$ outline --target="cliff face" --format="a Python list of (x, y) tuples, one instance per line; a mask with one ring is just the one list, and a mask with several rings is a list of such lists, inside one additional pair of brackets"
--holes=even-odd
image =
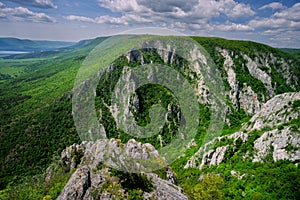
[[(240, 130), (230, 135), (218, 137), (203, 146), (190, 158), (184, 168), (195, 167), (202, 169), (205, 166), (217, 165), (228, 159), (225, 155), (231, 154), (232, 155), (237, 154), (245, 160), (252, 160), (252, 162), (265, 162), (268, 155), (271, 155), (272, 161), (287, 160), (294, 162), (300, 160), (300, 140), (299, 136), (300, 130), (299, 124), (300, 110), (299, 104), (300, 100), (300, 92), (296, 93), (288, 93), (277, 95), (263, 104), (261, 109), (246, 123), (242, 127)], [(240, 150), (242, 145), (248, 145), (247, 149), (244, 153)]]
[[(113, 82), (107, 85), (103, 84), (99, 90), (104, 94), (108, 94), (112, 92), (119, 77), (123, 75), (132, 67), (157, 62), (174, 68), (192, 83), (199, 105), (204, 106), (204, 113), (209, 113), (209, 107), (213, 105), (213, 92), (210, 88), (207, 77), (210, 71), (205, 64), (212, 59), (215, 63), (219, 74), (225, 87), (224, 92), (227, 101), (224, 107), (226, 114), (226, 127), (240, 127), (228, 135), (225, 128), (221, 136), (212, 139), (203, 144), (197, 139), (190, 142), (186, 149), (197, 149), (192, 155), (184, 154), (185, 162), (181, 168), (188, 169), (195, 168), (200, 170), (225, 163), (233, 157), (237, 157), (240, 160), (262, 163), (267, 162), (276, 162), (280, 160), (286, 160), (296, 164), (300, 159), (300, 95), (299, 91), (300, 85), (299, 78), (294, 71), (300, 68), (297, 62), (287, 57), (283, 57), (273, 52), (259, 51), (254, 49), (252, 53), (218, 45), (212, 47), (214, 54), (211, 59), (201, 52), (191, 50), (188, 54), (190, 58), (200, 60), (202, 64), (184, 62), (176, 53), (176, 49), (164, 47), (162, 43), (156, 42), (153, 49), (142, 48), (129, 51), (124, 56), (108, 67), (102, 78), (103, 83), (109, 81)], [(57, 199), (106, 199), (131, 198), (132, 192), (141, 198), (150, 199), (187, 199), (188, 197), (177, 184), (177, 180), (170, 166), (164, 166), (162, 174), (166, 174), (165, 180), (154, 173), (146, 173), (134, 174), (119, 172), (103, 164), (108, 157), (112, 160), (118, 160), (119, 166), (111, 165), (115, 168), (123, 167), (128, 168), (133, 166), (141, 171), (148, 171), (133, 161), (128, 167), (123, 157), (116, 154), (108, 154), (107, 149), (113, 149), (117, 152), (120, 147), (129, 155), (134, 158), (147, 159), (151, 157), (159, 157), (157, 149), (167, 145), (172, 138), (177, 124), (181, 122), (180, 111), (174, 104), (179, 102), (167, 101), (163, 102), (166, 110), (166, 124), (158, 135), (146, 140), (144, 144), (124, 136), (118, 124), (112, 119), (122, 113), (117, 106), (112, 103), (108, 96), (99, 97), (100, 105), (96, 106), (99, 110), (99, 121), (110, 139), (109, 143), (105, 143), (99, 140), (95, 142), (84, 142), (79, 145), (74, 144), (62, 152), (61, 160), (68, 170), (76, 170)], [(124, 87), (130, 92), (135, 93), (131, 99), (126, 99), (120, 90), (116, 92), (119, 101), (129, 105), (123, 112), (130, 113), (137, 121), (146, 116), (141, 113), (149, 111), (145, 105), (152, 106), (151, 98), (142, 97), (152, 92), (151, 87), (138, 91), (135, 82), (129, 82)], [(244, 176), (233, 170), (230, 175), (241, 180)], [(170, 91), (155, 87), (171, 98)], [(156, 79), (155, 75), (148, 71), (149, 79)], [(198, 134), (202, 134), (208, 128), (200, 123), (203, 128)], [(135, 185), (144, 181), (145, 185)], [(119, 137), (126, 143), (120, 143)], [(137, 182), (129, 182), (133, 179), (137, 179)], [(132, 78), (127, 74), (126, 80)]]
[[(299, 78), (295, 74), (299, 67), (298, 63), (288, 58), (284, 58), (279, 55), (275, 55), (271, 52), (260, 52), (254, 49), (252, 54), (246, 52), (215, 46), (214, 51), (215, 55), (213, 60), (222, 76), (226, 91), (226, 93), (234, 110), (228, 107), (228, 112), (244, 110), (247, 114), (252, 115), (260, 111), (262, 105), (268, 100), (278, 94), (286, 92), (299, 91)], [(191, 64), (184, 63), (178, 56), (175, 49), (164, 48), (163, 44), (157, 43), (154, 46), (157, 50), (156, 54), (162, 62), (175, 68), (189, 78), (193, 80), (196, 94), (200, 103), (209, 103), (210, 93), (209, 88), (205, 82), (204, 74), (205, 70), (209, 73), (209, 69), (203, 69), (206, 65), (209, 58), (201, 52), (197, 51), (193, 51), (189, 52), (190, 58), (194, 59), (198, 58), (204, 64), (200, 67), (197, 63)], [(155, 62), (155, 60), (148, 59), (144, 52), (150, 51), (147, 49), (141, 50), (132, 50), (125, 55), (128, 62), (135, 62), (135, 64), (141, 65)]]
[[(61, 193), (57, 199), (65, 200), (66, 199), (74, 200), (85, 199), (120, 199), (133, 197), (131, 193), (136, 193), (138, 198), (149, 199), (188, 199), (182, 192), (182, 189), (176, 185), (177, 183), (176, 179), (173, 173), (170, 169), (164, 169), (164, 173), (166, 173), (166, 181), (153, 173), (143, 173), (137, 174), (119, 171), (117, 171), (104, 165), (107, 149), (115, 149), (116, 152), (123, 148), (132, 158), (143, 158), (147, 159), (151, 155), (158, 156), (157, 152), (151, 144), (141, 144), (133, 139), (128, 141), (126, 144), (121, 144), (119, 140), (111, 139), (108, 144), (99, 140), (95, 142), (84, 142), (79, 145), (73, 145), (69, 147), (62, 152), (61, 160), (68, 170), (75, 170)], [(122, 166), (129, 163), (122, 163), (122, 159), (120, 155), (116, 154), (115, 157), (111, 156), (111, 158), (115, 163), (120, 162)], [(47, 171), (53, 171), (50, 167)]]
[[(294, 76), (287, 61), (281, 58), (274, 57), (272, 53), (268, 54), (267, 53), (257, 54), (252, 58), (242, 52), (238, 53), (223, 49), (217, 49), (225, 60), (223, 67), (227, 74), (227, 80), (230, 86), (230, 90), (228, 93), (231, 101), (235, 108), (239, 109), (243, 109), (249, 114), (253, 114), (259, 111), (261, 106), (264, 102), (280, 92), (278, 88), (283, 86), (279, 84), (285, 84), (294, 89), (299, 87), (299, 82), (298, 77)], [(238, 80), (237, 76), (249, 76), (249, 81), (245, 82)], [(275, 76), (276, 73), (280, 74), (282, 83), (278, 83)], [(241, 74), (237, 68), (242, 67), (245, 74)], [(251, 81), (256, 81), (256, 83), (251, 83)]]

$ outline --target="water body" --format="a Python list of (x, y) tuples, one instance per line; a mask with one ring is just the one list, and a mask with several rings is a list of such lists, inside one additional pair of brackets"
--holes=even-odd
[(29, 53), (31, 52), (17, 51), (0, 51), (0, 54), (8, 54), (6, 55), (15, 54), (20, 54)]

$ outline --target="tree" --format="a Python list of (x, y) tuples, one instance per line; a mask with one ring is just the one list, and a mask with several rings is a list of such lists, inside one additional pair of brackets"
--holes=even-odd
[(193, 190), (193, 195), (194, 199), (199, 200), (213, 200), (222, 199), (223, 195), (221, 189), (223, 185), (223, 179), (221, 176), (213, 174), (205, 174), (202, 181), (200, 183), (196, 184)]

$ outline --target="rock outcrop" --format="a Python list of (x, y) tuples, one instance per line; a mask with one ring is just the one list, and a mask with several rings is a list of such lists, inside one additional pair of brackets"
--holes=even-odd
[(89, 187), (91, 186), (90, 171), (89, 167), (81, 167), (75, 171), (61, 193), (61, 195), (57, 198), (58, 200), (75, 199), (83, 199), (85, 196)]
[[(216, 106), (212, 100), (215, 91), (208, 87), (208, 82), (216, 83), (213, 74), (223, 70), (222, 79), (229, 84), (225, 95), (229, 96), (226, 108), (227, 114), (243, 111), (252, 117), (240, 130), (230, 135), (220, 136), (202, 145), (198, 150), (187, 162), (184, 168), (197, 168), (201, 169), (205, 166), (219, 165), (237, 153), (242, 145), (251, 142), (251, 149), (242, 153), (243, 159), (249, 159), (253, 162), (263, 162), (270, 158), (274, 161), (287, 159), (293, 162), (300, 160), (300, 140), (299, 135), (300, 129), (299, 125), (291, 124), (292, 120), (299, 120), (300, 108), (293, 106), (294, 102), (300, 100), (300, 93), (286, 93), (278, 95), (277, 79), (294, 89), (299, 87), (298, 78), (293, 75), (289, 61), (275, 57), (272, 53), (268, 54), (254, 52), (252, 56), (243, 52), (216, 47), (217, 57), (223, 61), (216, 71), (211, 70), (208, 64), (210, 60), (205, 53), (191, 47), (186, 56), (192, 61), (198, 60), (199, 62), (184, 63), (178, 54), (178, 50), (158, 40), (153, 40), (141, 44), (141, 49), (133, 49), (125, 54), (126, 61), (141, 65), (153, 63), (152, 58), (160, 59), (161, 62), (174, 68), (187, 78), (191, 79), (199, 103), (211, 106)], [(62, 152), (62, 160), (69, 170), (76, 169), (59, 198), (76, 199), (95, 199), (95, 191), (98, 191), (97, 198), (106, 199), (121, 197), (126, 198), (127, 192), (121, 185), (121, 179), (111, 174), (111, 168), (103, 165), (103, 162), (113, 168), (125, 170), (132, 169), (147, 172), (146, 168), (138, 162), (128, 159), (128, 157), (145, 160), (153, 158), (159, 159), (159, 154), (152, 145), (140, 143), (130, 139), (125, 145), (116, 139), (112, 139), (108, 142), (97, 141), (93, 142), (84, 142), (79, 145), (73, 145)], [(118, 110), (117, 104), (105, 105), (110, 111), (115, 119), (119, 116), (121, 121), (126, 121), (128, 116), (133, 117), (133, 113), (138, 112), (141, 103), (137, 95), (127, 99), (125, 93), (135, 93), (138, 85), (132, 73), (127, 73), (131, 67), (123, 66), (121, 74), (127, 74), (123, 78), (126, 83), (121, 89), (117, 88), (115, 92), (117, 98), (125, 108)], [(148, 199), (188, 199), (177, 185), (176, 177), (169, 167), (166, 171), (167, 180), (163, 180), (153, 173), (144, 173), (154, 186), (153, 191), (143, 191), (143, 198)], [(231, 170), (231, 175), (241, 179), (247, 175)], [(149, 67), (148, 79), (153, 81), (157, 78)], [(106, 188), (107, 184), (113, 184), (112, 188), (117, 188), (117, 192), (111, 193), (110, 189)], [(110, 73), (116, 69), (112, 64), (105, 72)], [(197, 146), (196, 141), (188, 143), (187, 148)], [(149, 60), (145, 53), (156, 55)], [(159, 134), (160, 145), (163, 146), (162, 136)], [(172, 110), (169, 104), (167, 114)], [(277, 73), (281, 73), (277, 78), (273, 75)], [(230, 125), (230, 120), (226, 119), (227, 124)], [(257, 134), (254, 139), (253, 134)]]
[(293, 119), (297, 119), (299, 115), (299, 108), (294, 108), (292, 105), (294, 101), (299, 101), (300, 99), (300, 93), (298, 92), (296, 93), (286, 93), (278, 95), (266, 102), (262, 107), (261, 111), (256, 113), (249, 121), (250, 125), (246, 126), (246, 130), (250, 131), (256, 129), (260, 130), (265, 127), (275, 127), (283, 123), (289, 122)]
[(274, 161), (283, 160), (289, 160), (293, 162), (300, 160), (300, 128), (292, 131), (290, 126), (285, 126), (282, 130), (276, 129), (266, 132), (254, 142), (254, 149), (258, 152), (254, 154), (253, 162), (263, 162), (266, 157), (271, 154)]
[[(75, 170), (71, 177), (65, 186), (58, 199), (78, 200), (83, 199), (87, 200), (100, 199), (109, 199), (120, 198), (125, 199), (129, 196), (127, 189), (122, 187), (122, 181), (114, 169), (102, 164), (105, 162), (109, 162), (105, 156), (109, 151), (113, 150), (113, 154), (109, 154), (114, 161), (109, 164), (119, 163), (124, 167), (127, 164), (132, 166), (136, 163), (125, 163), (124, 155), (119, 154), (123, 148), (126, 154), (134, 158), (144, 159), (146, 160), (153, 156), (158, 158), (159, 157), (158, 153), (151, 144), (142, 144), (132, 139), (125, 144), (115, 139), (112, 139), (107, 142), (99, 140), (95, 142), (83, 142), (79, 145), (75, 144), (69, 147), (62, 152), (62, 162), (68, 167), (66, 168)], [(142, 173), (136, 177), (140, 176), (145, 178), (144, 181), (149, 181), (152, 185), (152, 189), (145, 191), (139, 190), (144, 199), (175, 199), (189, 199), (182, 192), (181, 188), (177, 186), (177, 181), (170, 167), (166, 168), (167, 181), (158, 177), (158, 175), (151, 173)], [(130, 173), (120, 171), (119, 174), (130, 176)]]
[[(300, 135), (299, 137), (300, 129), (299, 125), (300, 109), (299, 105), (300, 99), (300, 92), (297, 93), (287, 93), (275, 96), (264, 104), (259, 112), (256, 113), (249, 121), (250, 122), (244, 124), (240, 131), (234, 133), (234, 134), (218, 137), (211, 141), (203, 145), (199, 149), (188, 161), (185, 166), (185, 168), (194, 167), (202, 169), (205, 166), (217, 165), (224, 161), (224, 155), (230, 150), (227, 155), (233, 155), (234, 153), (239, 151), (239, 146), (244, 143), (247, 143), (250, 137), (258, 131), (259, 134), (252, 144), (253, 148), (252, 152), (247, 151), (242, 157), (250, 159), (254, 162), (264, 162), (268, 155), (271, 155), (271, 159), (274, 161), (283, 160), (285, 159), (294, 162), (300, 160)], [(218, 146), (222, 141), (223, 145)], [(297, 120), (294, 123), (293, 120)]]
[[(255, 53), (251, 57), (243, 52), (235, 51), (230, 50), (217, 47), (216, 50), (220, 53), (220, 58), (224, 60), (223, 65), (224, 71), (226, 72), (225, 81), (230, 85), (230, 90), (227, 94), (233, 106), (237, 110), (244, 109), (248, 114), (252, 115), (256, 113), (261, 110), (261, 105), (265, 103), (267, 99), (274, 97), (276, 88), (280, 86), (275, 83), (276, 81), (273, 73), (278, 73), (282, 74), (283, 81), (292, 88), (296, 88), (299, 87), (298, 79), (293, 73), (291, 69), (293, 65), (289, 60), (285, 60), (282, 58), (275, 57), (271, 52), (271, 54), (259, 53)], [(237, 76), (243, 76), (247, 75), (247, 73), (257, 81), (261, 82), (266, 90), (264, 93), (263, 90), (259, 90), (252, 84), (245, 82), (239, 82)], [(242, 68), (245, 74), (241, 74), (237, 69)]]

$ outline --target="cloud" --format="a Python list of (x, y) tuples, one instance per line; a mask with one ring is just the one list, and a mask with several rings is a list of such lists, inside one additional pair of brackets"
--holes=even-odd
[(87, 22), (96, 23), (95, 19), (87, 17), (81, 16), (70, 15), (65, 17), (64, 18), (68, 20), (75, 21)]
[(129, 25), (128, 21), (135, 22), (135, 24), (146, 23), (150, 23), (151, 21), (152, 20), (148, 20), (141, 17), (128, 14), (118, 18), (119, 17), (113, 17), (106, 15), (98, 17), (93, 18), (82, 16), (71, 15), (64, 17), (65, 19), (73, 21), (87, 22), (101, 24), (119, 25), (123, 25), (127, 26)]
[(0, 3), (0, 8), (3, 7), (4, 7), (4, 5), (1, 1)]
[(172, 12), (175, 10), (173, 9), (179, 8), (183, 11), (185, 12), (189, 12), (197, 5), (198, 1), (199, 0), (191, 0), (187, 1), (179, 0), (172, 0), (156, 1), (140, 0), (135, 1), (140, 5), (144, 5), (147, 8), (155, 12)]
[(274, 17), (283, 18), (290, 20), (300, 21), (300, 3), (297, 3), (295, 4), (290, 8), (283, 10), (279, 12), (276, 12), (274, 15)]
[[(120, 27), (133, 26), (138, 27), (139, 25), (146, 26), (153, 26), (169, 28), (179, 31), (191, 34), (202, 34), (209, 35), (210, 32), (243, 32), (243, 34), (254, 31), (255, 28), (247, 24), (239, 23), (233, 23), (238, 19), (246, 20), (256, 14), (252, 9), (250, 5), (244, 3), (240, 3), (234, 0), (166, 0), (162, 1), (136, 0), (98, 0), (100, 6), (113, 12), (112, 16), (106, 15), (92, 18), (87, 16), (73, 15), (63, 17), (68, 20), (89, 23), (106, 24)], [(219, 21), (224, 21), (224, 17), (228, 21), (222, 25)]]
[(292, 46), (296, 45), (291, 42), (293, 41), (299, 43), (300, 25), (300, 3), (295, 3), (292, 7), (288, 8), (286, 7), (279, 11), (273, 14), (267, 18), (257, 18), (249, 21), (248, 26), (252, 27), (257, 31), (261, 32), (261, 34), (267, 36), (270, 41), (274, 42), (274, 44), (280, 44), (286, 46), (288, 43)]
[(14, 2), (20, 4), (20, 5), (36, 7), (41, 8), (57, 8), (57, 7), (53, 2), (53, 0), (6, 0), (9, 1)]
[[(277, 34), (271, 37), (270, 40), (275, 44), (283, 44), (281, 45), (286, 46), (288, 44), (289, 46), (293, 46), (298, 43), (298, 45), (300, 41), (299, 36), (300, 32), (298, 30), (297, 32), (293, 31), (286, 31), (285, 34)], [(298, 47), (295, 48), (299, 48), (299, 45)]]
[(236, 18), (244, 16), (253, 16), (255, 13), (250, 6), (242, 3), (239, 3), (233, 0), (222, 0), (218, 1), (214, 0), (167, 0), (156, 2), (158, 1), (138, 0), (98, 0), (100, 6), (111, 10), (115, 12), (128, 13), (128, 12), (136, 14), (136, 15), (144, 13), (150, 13), (154, 15), (170, 17), (170, 16), (174, 16), (185, 17), (189, 18), (193, 17), (200, 18), (210, 18), (219, 16), (220, 14), (224, 14), (232, 18)]
[(137, 0), (98, 0), (100, 5), (105, 8), (109, 9), (113, 11), (120, 12), (131, 12), (135, 11), (136, 12), (141, 11), (141, 8), (145, 7), (143, 6), (138, 4)]
[(249, 25), (254, 28), (259, 28), (267, 30), (272, 30), (276, 29), (281, 30), (300, 30), (300, 3), (295, 3), (292, 7), (288, 8), (286, 8), (278, 12), (274, 13), (271, 17), (267, 18), (259, 18), (249, 21)]
[(300, 30), (300, 22), (292, 21), (287, 19), (281, 18), (265, 18), (261, 19), (252, 20), (249, 22), (249, 26), (250, 26), (257, 29), (262, 28), (260, 29), (265, 29), (270, 30), (268, 29), (286, 30)]
[(53, 18), (49, 16), (44, 13), (37, 13), (33, 12), (26, 8), (22, 7), (18, 7), (14, 8), (0, 8), (0, 14), (1, 18), (4, 18), (8, 20), (15, 21), (23, 21), (38, 22), (42, 22), (53, 23), (57, 21)]
[[(145, 25), (150, 25), (174, 28), (174, 27), (183, 30), (197, 30), (212, 29), (211, 22), (213, 18), (217, 18), (225, 15), (226, 16), (231, 19), (236, 19), (236, 18), (253, 16), (255, 13), (250, 6), (242, 3), (239, 3), (233, 0), (218, 0), (220, 1), (212, 0), (169, 0), (159, 1), (137, 0), (98, 0), (100, 6), (110, 10), (121, 15), (120, 17), (110, 16), (106, 15), (93, 18), (75, 15), (65, 16), (66, 20), (73, 20), (92, 23), (102, 23), (116, 25), (122, 25), (126, 26), (142, 24)], [(246, 27), (237, 26), (235, 29), (246, 29)]]
[(254, 29), (254, 28), (248, 25), (241, 24), (231, 23), (228, 22), (228, 23), (215, 26), (216, 29), (223, 31), (253, 31)]
[(279, 9), (280, 10), (281, 9), (285, 9), (286, 7), (282, 5), (284, 4), (277, 2), (272, 2), (272, 3), (265, 5), (259, 8), (259, 10), (268, 9), (276, 10)]
[(235, 19), (241, 17), (248, 16), (252, 16), (256, 13), (251, 9), (250, 5), (247, 5), (243, 3), (238, 3), (233, 0), (222, 0), (217, 3), (217, 7), (219, 11), (224, 14), (230, 18)]

